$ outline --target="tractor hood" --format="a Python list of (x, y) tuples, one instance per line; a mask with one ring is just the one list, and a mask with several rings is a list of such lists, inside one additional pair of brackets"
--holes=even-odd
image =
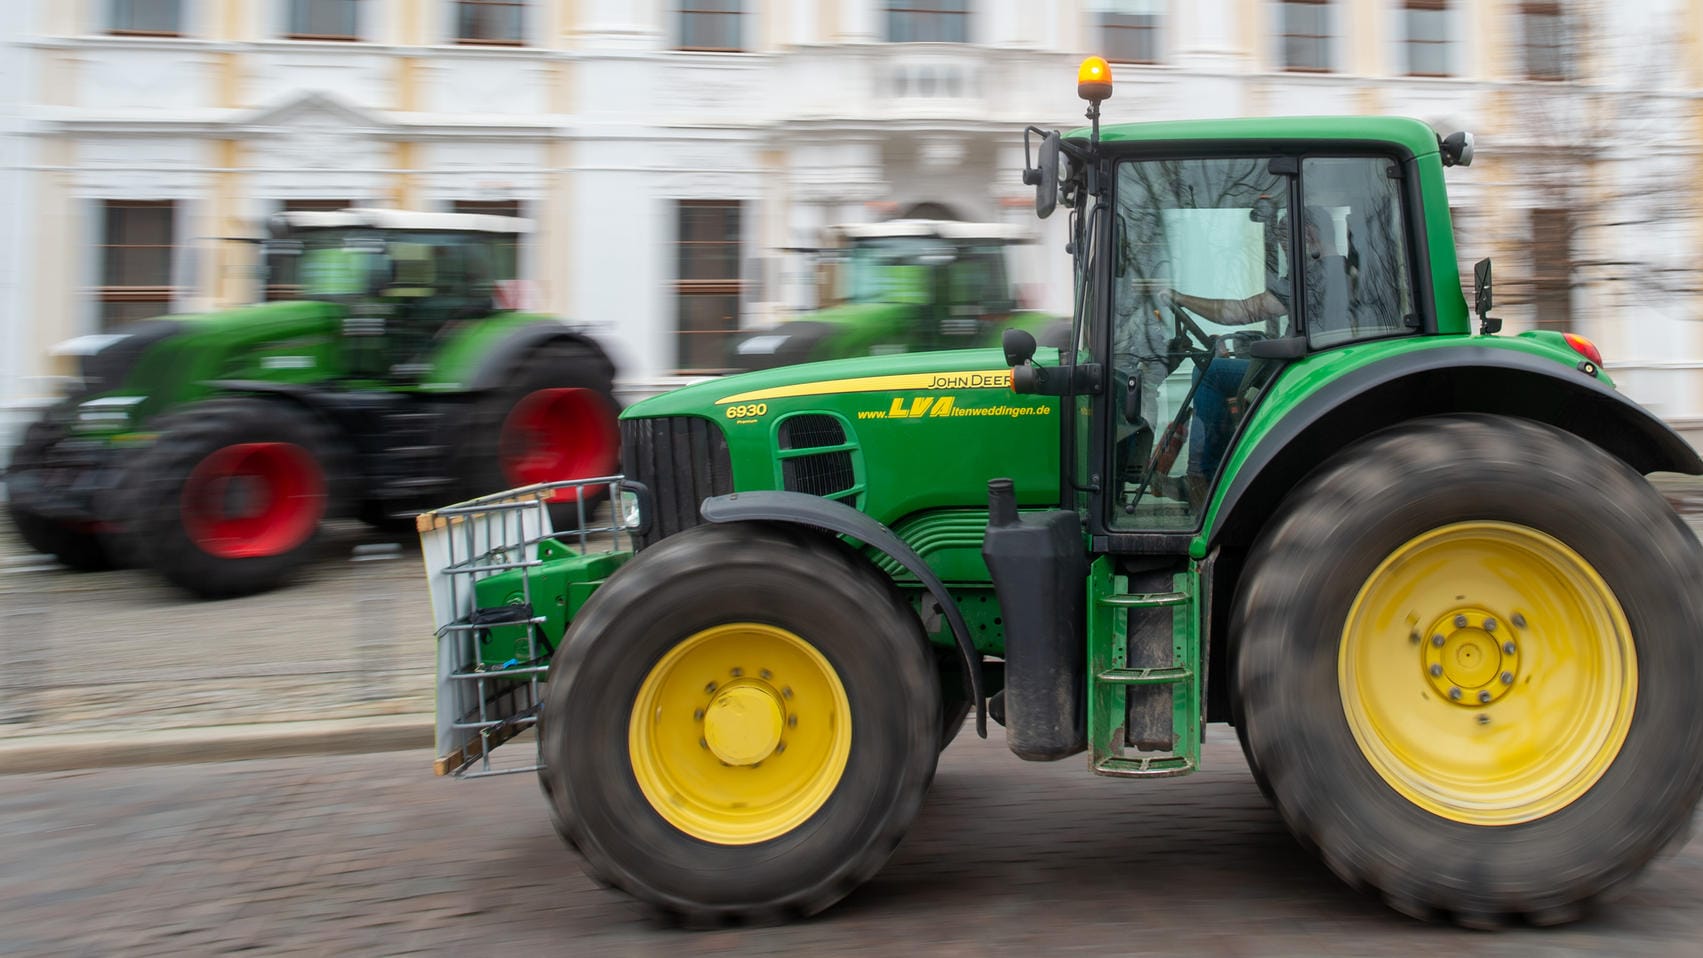
[(883, 345), (904, 346), (916, 321), (919, 306), (897, 303), (855, 303), (832, 307), (769, 326), (749, 329), (736, 338), (728, 358), (730, 367), (739, 370), (759, 370), (800, 363), (868, 354)]

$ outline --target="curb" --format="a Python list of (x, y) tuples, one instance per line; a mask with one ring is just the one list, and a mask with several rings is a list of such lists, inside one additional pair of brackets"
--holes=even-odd
[[(0, 775), (67, 771), (125, 766), (221, 762), (308, 755), (349, 754), (416, 749), (432, 750), (435, 732), (433, 716), (417, 714), (376, 718), (310, 721), (163, 730), (52, 734), (0, 741)], [(422, 760), (429, 767), (430, 755)]]

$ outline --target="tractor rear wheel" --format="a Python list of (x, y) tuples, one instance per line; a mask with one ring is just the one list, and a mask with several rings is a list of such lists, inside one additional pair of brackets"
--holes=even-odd
[(158, 425), (159, 439), (132, 464), (128, 529), (142, 560), (177, 585), (206, 599), (250, 594), (275, 587), (309, 558), (323, 519), (342, 498), (342, 470), (335, 435), (309, 412), (282, 402), (231, 397), (194, 404), (166, 417)]
[[(456, 446), (462, 451), (456, 473), (464, 484), (463, 494), (468, 498), (537, 483), (615, 475), (620, 470), (618, 417), (621, 409), (615, 398), (607, 361), (587, 347), (570, 341), (546, 344), (523, 357), (498, 388), (477, 401), (459, 425)], [(594, 506), (607, 496), (607, 486), (560, 490), (550, 504), (553, 526), (559, 530), (578, 527), (582, 500), (587, 520)]]
[(47, 468), (53, 447), (69, 434), (59, 417), (64, 413), (59, 409), (49, 409), (42, 417), (27, 427), (22, 440), (12, 451), (8, 469), (14, 478), (9, 479), (8, 513), (17, 532), (26, 545), (37, 552), (52, 555), (69, 568), (79, 571), (105, 571), (122, 565), (94, 523), (70, 522), (39, 513), (19, 504), (16, 477)]
[(937, 759), (941, 723), (939, 681), (919, 620), (881, 573), (834, 539), (761, 523), (697, 526), (647, 549), (596, 591), (577, 617), (551, 667), (540, 730), (549, 794), (564, 836), (582, 854), (594, 878), (624, 890), (673, 919), (697, 926), (734, 920), (765, 923), (822, 911), (873, 875), (887, 861), (920, 809)]
[(1240, 645), (1234, 678), (1248, 750), (1289, 826), (1346, 882), (1375, 892), (1404, 913), (1478, 927), (1522, 919), (1541, 924), (1569, 921), (1635, 874), (1686, 830), (1703, 790), (1703, 725), (1695, 721), (1695, 693), (1703, 683), (1703, 604), (1694, 585), (1703, 577), (1703, 551), (1696, 538), (1643, 478), (1596, 447), (1552, 427), (1510, 417), (1462, 416), (1422, 420), (1379, 434), (1341, 454), (1304, 483), (1257, 545), (1238, 596), (1233, 631)]

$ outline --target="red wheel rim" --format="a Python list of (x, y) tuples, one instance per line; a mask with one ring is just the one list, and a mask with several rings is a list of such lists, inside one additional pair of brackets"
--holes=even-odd
[[(618, 467), (619, 435), (614, 412), (607, 400), (595, 390), (576, 388), (555, 388), (533, 391), (516, 404), (504, 422), (499, 439), (500, 461), (506, 479), (515, 486), (612, 475)], [(572, 502), (579, 498), (581, 489), (559, 489), (550, 500)]]
[(310, 537), (324, 513), (326, 501), (324, 475), (312, 456), (304, 448), (286, 442), (236, 444), (219, 449), (202, 460), (192, 471), (182, 489), (181, 514), (185, 530), (193, 543), (209, 555), (234, 559), (279, 555), (298, 547)]

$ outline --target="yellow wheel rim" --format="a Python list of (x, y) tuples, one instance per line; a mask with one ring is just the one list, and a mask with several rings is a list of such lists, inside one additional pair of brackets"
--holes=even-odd
[(793, 632), (774, 626), (749, 622), (721, 625), (692, 635), (664, 655), (642, 682), (629, 722), (629, 756), (639, 788), (656, 812), (677, 829), (703, 841), (726, 845), (750, 844), (776, 838), (803, 823), (828, 800), (843, 776), (852, 744), (849, 701), (837, 673), (820, 652)]
[(1526, 526), (1480, 521), (1447, 525), (1414, 538), (1390, 554), (1365, 581), (1351, 608), (1338, 652), (1339, 691), (1349, 727), (1365, 757), (1384, 780), (1407, 800), (1441, 817), (1466, 824), (1500, 826), (1535, 820), (1567, 806), (1592, 788), (1616, 758), (1626, 738), (1636, 699), (1636, 657), (1626, 617), (1611, 590), (1590, 564), (1561, 541)]

